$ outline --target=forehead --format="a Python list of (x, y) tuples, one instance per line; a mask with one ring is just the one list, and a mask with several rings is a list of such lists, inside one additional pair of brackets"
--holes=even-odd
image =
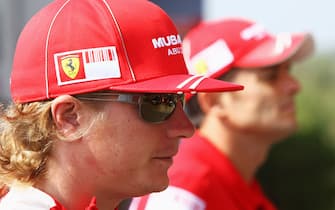
[(293, 63), (289, 60), (288, 60), (286, 61), (285, 61), (281, 63), (271, 66), (262, 68), (262, 69), (271, 70), (275, 70), (273, 71), (284, 69), (290, 69), (290, 68), (292, 64)]
[(266, 74), (271, 72), (274, 73), (278, 72), (281, 70), (290, 70), (292, 63), (292, 62), (288, 60), (288, 61), (283, 62), (275, 65), (265, 67), (245, 68), (238, 68), (234, 70), (237, 74)]

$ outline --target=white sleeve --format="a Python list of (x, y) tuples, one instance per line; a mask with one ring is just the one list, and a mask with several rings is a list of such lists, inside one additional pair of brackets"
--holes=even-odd
[[(167, 189), (161, 192), (157, 193), (153, 193), (149, 195), (146, 205), (145, 210), (205, 210), (206, 205), (204, 201), (199, 197), (188, 191), (184, 190), (184, 189), (172, 186), (169, 186)], [(129, 210), (136, 210), (136, 203), (138, 202), (138, 198), (134, 198), (134, 201), (130, 207)]]
[(53, 207), (57, 205), (56, 204), (52, 197), (41, 191), (40, 190), (33, 187), (25, 186), (11, 186), (9, 192), (1, 199), (0, 206), (0, 210), (49, 210)]

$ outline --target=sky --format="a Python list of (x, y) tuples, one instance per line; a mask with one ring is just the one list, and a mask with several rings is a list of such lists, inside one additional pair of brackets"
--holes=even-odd
[(238, 16), (246, 17), (262, 24), (270, 31), (275, 33), (282, 32), (300, 32), (305, 31), (313, 34), (316, 44), (318, 52), (331, 51), (335, 51), (335, 0), (251, 0), (203, 0), (202, 2), (203, 6), (202, 15), (204, 19), (208, 20), (217, 19), (221, 17)]

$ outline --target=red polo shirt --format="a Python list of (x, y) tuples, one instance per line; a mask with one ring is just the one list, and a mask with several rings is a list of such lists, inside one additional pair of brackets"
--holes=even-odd
[(174, 163), (169, 171), (170, 185), (165, 191), (158, 193), (154, 193), (147, 196), (133, 199), (129, 210), (199, 210), (258, 210), (274, 210), (276, 209), (270, 201), (264, 195), (258, 182), (255, 180), (250, 184), (246, 183), (228, 158), (219, 151), (208, 141), (197, 132), (191, 139), (183, 140), (180, 146), (180, 150), (174, 160)]

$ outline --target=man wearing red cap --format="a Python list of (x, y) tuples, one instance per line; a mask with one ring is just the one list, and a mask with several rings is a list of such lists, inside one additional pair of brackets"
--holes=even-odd
[(242, 18), (227, 18), (217, 21), (205, 22), (192, 29), (186, 36), (183, 42), (183, 50), (189, 70), (192, 74), (200, 75), (227, 80), (245, 85), (244, 91), (231, 93), (200, 93), (195, 97), (191, 98), (188, 104), (188, 112), (198, 129), (191, 139), (182, 141), (178, 153), (174, 159), (174, 163), (169, 171), (170, 185), (165, 191), (140, 198), (134, 198), (129, 210), (155, 210), (217, 210), (221, 209), (234, 210), (272, 210), (277, 209), (265, 195), (255, 177), (256, 172), (265, 160), (272, 145), (283, 139), (295, 131), (297, 126), (294, 99), (300, 88), (298, 81), (291, 75), (290, 70), (292, 64), (310, 54), (313, 49), (313, 41), (311, 35), (302, 33), (296, 34), (289, 33), (273, 35), (266, 31), (261, 25)]
[(191, 137), (194, 131), (193, 126), (183, 111), (185, 93), (241, 90), (243, 86), (204, 77), (189, 75), (181, 51), (181, 40), (172, 21), (163, 10), (149, 1), (137, 0), (55, 0), (37, 13), (26, 25), (18, 40), (13, 63), (11, 78), (11, 92), (13, 103), (1, 112), (0, 157), (0, 177), (10, 191), (0, 200), (0, 210), (18, 209), (41, 210), (110, 210), (115, 208), (122, 199), (163, 190), (167, 187), (169, 182), (167, 171), (172, 163), (172, 158), (177, 152), (180, 138)]

